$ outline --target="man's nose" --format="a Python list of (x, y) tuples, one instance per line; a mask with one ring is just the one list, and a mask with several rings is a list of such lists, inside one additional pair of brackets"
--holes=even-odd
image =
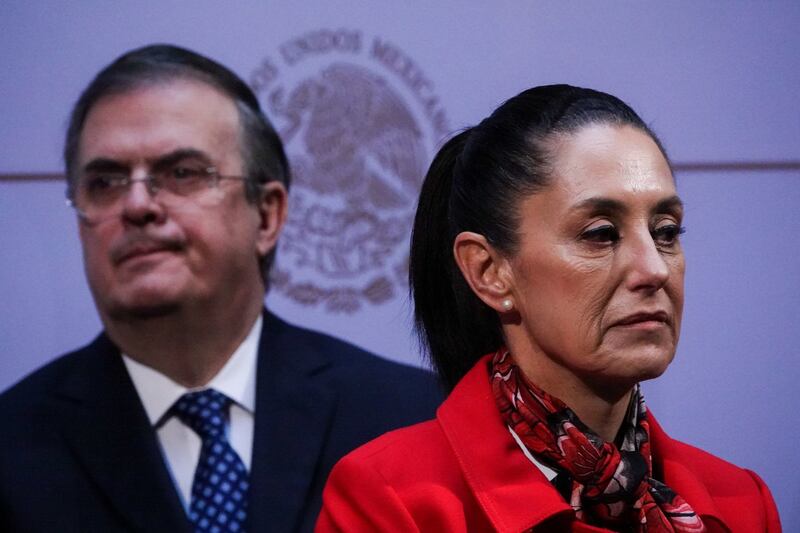
[(156, 190), (153, 186), (151, 178), (145, 174), (141, 174), (132, 176), (128, 190), (126, 191), (122, 200), (122, 214), (125, 219), (134, 223), (145, 223), (159, 220), (164, 215), (164, 210), (156, 198)]

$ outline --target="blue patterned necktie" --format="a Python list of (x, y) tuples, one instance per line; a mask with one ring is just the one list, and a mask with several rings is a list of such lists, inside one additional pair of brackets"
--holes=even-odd
[(245, 528), (249, 484), (247, 471), (242, 461), (227, 439), (225, 429), (230, 399), (216, 390), (208, 389), (201, 391), (186, 393), (173, 405), (172, 411), (182, 422), (190, 427), (202, 440), (201, 452), (193, 480), (189, 516), (197, 532), (243, 532)]

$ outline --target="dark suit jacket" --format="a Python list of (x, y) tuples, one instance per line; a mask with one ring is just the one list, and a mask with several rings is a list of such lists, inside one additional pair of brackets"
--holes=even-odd
[[(157, 439), (116, 347), (103, 333), (88, 346), (57, 359), (0, 395), (0, 531), (171, 531), (189, 531), (189, 523), (166, 466)], [(331, 467), (348, 451), (390, 429), (432, 417), (440, 398), (439, 387), (430, 373), (386, 361), (336, 339), (289, 325), (266, 311), (259, 349), (253, 453), (251, 469), (250, 531), (311, 531), (321, 504), (321, 492)]]

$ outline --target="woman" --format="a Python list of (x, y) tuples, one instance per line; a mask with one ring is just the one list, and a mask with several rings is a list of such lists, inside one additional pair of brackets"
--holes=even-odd
[(605, 93), (562, 85), (532, 88), (507, 101), (483, 122), (451, 139), (435, 157), (423, 186), (412, 238), (410, 279), (418, 330), (443, 381), (453, 389), (434, 420), (387, 434), (346, 456), (333, 471), (325, 491), (318, 531), (780, 531), (779, 518), (770, 492), (757, 475), (668, 437), (647, 411), (638, 383), (662, 375), (675, 354), (683, 303), (684, 259), (680, 243), (683, 210), (665, 151), (654, 134), (627, 104)]

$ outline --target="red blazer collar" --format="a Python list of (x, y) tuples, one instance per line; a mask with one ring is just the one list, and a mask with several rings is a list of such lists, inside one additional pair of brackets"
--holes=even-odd
[[(497, 531), (525, 531), (560, 513), (572, 513), (572, 509), (543, 475), (524, 455), (503, 422), (496, 407), (488, 374), (488, 367), (491, 355), (486, 355), (462, 379), (437, 411), (437, 418), (462, 470), (465, 480)], [(704, 520), (709, 530), (729, 531), (704, 483), (680, 461), (681, 454), (676, 442), (667, 435), (649, 412), (654, 470), (663, 476), (663, 482), (683, 497)], [(714, 528), (714, 521), (721, 527)], [(590, 525), (586, 530), (595, 530)]]
[(571, 507), (565, 502), (544, 476), (523, 454), (503, 422), (495, 405), (487, 368), (491, 356), (486, 356), (480, 360), (460, 382), (437, 411), (437, 418), (460, 465), (466, 481), (495, 528), (499, 531), (524, 531), (559, 513), (572, 513)]

